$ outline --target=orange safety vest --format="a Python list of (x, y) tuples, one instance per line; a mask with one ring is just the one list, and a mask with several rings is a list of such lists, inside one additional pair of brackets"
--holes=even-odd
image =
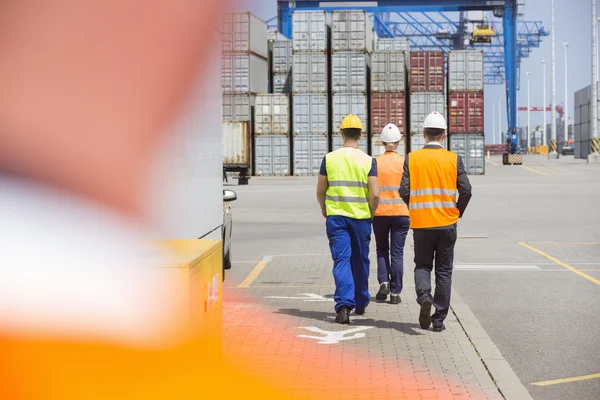
[(380, 196), (379, 205), (374, 215), (377, 216), (409, 216), (409, 211), (407, 206), (401, 198), (399, 194), (399, 188), (403, 172), (404, 158), (395, 152), (387, 152), (377, 157), (377, 164), (378, 178), (380, 190)]
[(457, 222), (460, 214), (456, 206), (457, 184), (458, 173), (457, 168), (458, 154), (443, 149), (421, 149), (409, 154), (410, 192), (410, 202), (409, 206), (411, 223), (411, 228), (417, 229), (441, 227), (453, 225)]

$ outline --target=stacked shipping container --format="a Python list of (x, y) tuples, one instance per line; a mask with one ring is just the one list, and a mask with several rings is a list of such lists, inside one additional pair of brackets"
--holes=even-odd
[(371, 77), (371, 90), (371, 156), (377, 156), (385, 152), (380, 137), (381, 130), (389, 123), (393, 123), (398, 126), (405, 136), (398, 150), (401, 155), (406, 153), (406, 116), (407, 104), (406, 100), (407, 86), (407, 75), (406, 62), (408, 55), (408, 45), (406, 41), (399, 39), (379, 39), (376, 45), (377, 50), (372, 54)]
[(293, 152), (293, 175), (314, 175), (318, 174), (321, 163), (329, 148), (329, 111), (330, 107), (329, 94), (329, 15), (324, 11), (296, 12), (292, 15), (293, 25), (293, 42), (292, 90), (293, 136), (292, 144)]
[(222, 41), (222, 81), (223, 103), (223, 163), (224, 167), (234, 168), (245, 176), (252, 167), (252, 109), (254, 105), (256, 94), (268, 91), (269, 62), (268, 64), (269, 49), (267, 38), (267, 25), (250, 13), (234, 13), (224, 15)]
[(369, 80), (371, 64), (371, 55), (373, 44), (373, 31), (370, 19), (365, 11), (333, 11), (332, 16), (332, 31), (331, 80), (332, 102), (332, 150), (338, 149), (343, 146), (343, 140), (340, 131), (340, 126), (343, 118), (349, 114), (355, 114), (360, 118), (364, 128), (362, 137), (359, 142), (359, 148), (367, 154), (368, 150), (369, 114)]
[(425, 144), (423, 133), (423, 122), (425, 117), (431, 112), (436, 111), (446, 116), (445, 82), (445, 54), (441, 51), (416, 51), (410, 53), (410, 138), (410, 152), (423, 148)]
[(475, 50), (450, 51), (448, 58), (448, 98), (449, 112), (448, 127), (450, 150), (459, 154), (463, 159), (467, 173), (471, 175), (482, 175), (485, 171), (484, 107), (484, 84), (483, 51)]
[(255, 175), (262, 176), (280, 176), (289, 175), (291, 170), (290, 155), (290, 113), (289, 96), (286, 94), (260, 94), (256, 96), (255, 117), (254, 119), (255, 123), (254, 133)]
[(293, 65), (292, 40), (275, 40), (272, 45), (272, 59), (271, 75), (272, 89), (273, 93), (286, 94), (290, 94), (292, 91), (292, 69)]

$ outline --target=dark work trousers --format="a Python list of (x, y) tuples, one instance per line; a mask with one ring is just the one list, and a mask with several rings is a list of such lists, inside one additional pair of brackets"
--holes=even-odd
[(432, 317), (432, 321), (444, 321), (449, 311), (450, 303), (454, 253), (454, 247), (457, 240), (457, 230), (454, 228), (450, 229), (414, 229), (415, 275), (415, 281), (417, 298), (417, 302), (420, 304), (426, 296), (431, 297), (431, 273), (435, 263), (435, 275), (436, 283), (435, 294), (433, 298), (433, 304), (436, 310)]
[(392, 294), (400, 294), (403, 288), (403, 266), (404, 248), (407, 235), (410, 225), (410, 221), (409, 217), (403, 216), (375, 216), (373, 219), (373, 228), (376, 242), (378, 277), (379, 284), (389, 281)]

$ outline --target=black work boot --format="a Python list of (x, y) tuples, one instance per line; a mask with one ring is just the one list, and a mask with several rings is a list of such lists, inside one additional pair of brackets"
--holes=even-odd
[(387, 296), (390, 292), (390, 286), (388, 282), (385, 282), (380, 285), (380, 289), (376, 295), (376, 299), (380, 301), (385, 301), (387, 298)]
[(390, 299), (390, 304), (399, 304), (401, 303), (401, 299), (400, 294), (391, 294)]
[(433, 328), (432, 328), (434, 332), (441, 332), (446, 329), (444, 323), (440, 321), (433, 321)]
[(349, 324), (350, 322), (349, 313), (350, 315), (350, 308), (346, 306), (342, 306), (337, 313), (335, 320), (335, 322), (339, 323), (340, 324)]
[(426, 297), (421, 301), (421, 306), (419, 318), (419, 322), (422, 329), (428, 329), (431, 324), (431, 316), (432, 300), (430, 297)]

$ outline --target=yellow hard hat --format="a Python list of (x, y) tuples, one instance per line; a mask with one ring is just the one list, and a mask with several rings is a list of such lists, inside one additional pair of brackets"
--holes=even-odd
[(346, 129), (351, 129), (353, 128), (363, 130), (363, 126), (359, 117), (354, 114), (348, 114), (343, 120), (340, 127), (341, 130)]

